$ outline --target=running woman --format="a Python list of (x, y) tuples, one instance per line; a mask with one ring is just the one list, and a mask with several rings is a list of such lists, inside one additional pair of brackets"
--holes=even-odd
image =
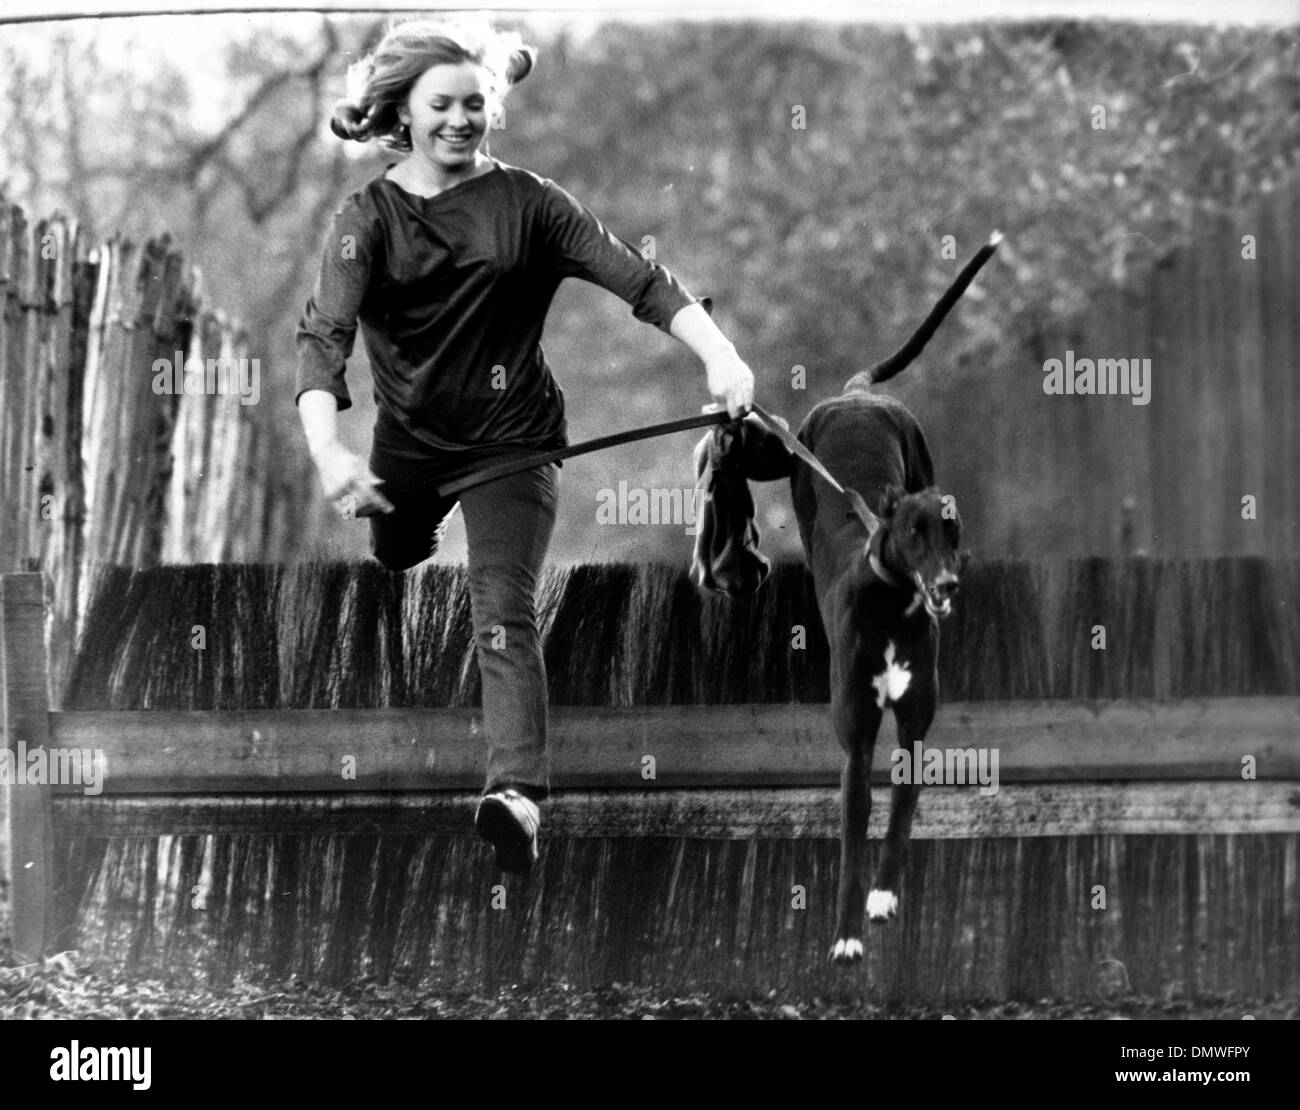
[[(432, 556), (456, 500), (438, 497), (436, 485), (483, 464), (567, 444), (564, 398), (539, 343), (546, 315), (560, 281), (572, 276), (600, 285), (630, 304), (635, 317), (677, 338), (703, 361), (709, 391), (737, 418), (753, 403), (753, 374), (703, 308), (670, 272), (613, 235), (589, 210), (552, 180), (490, 157), (485, 139), (509, 88), (532, 72), (536, 54), (515, 36), (471, 23), (418, 21), (397, 24), (350, 74), (359, 95), (336, 105), (331, 128), (341, 139), (377, 142), (406, 156), (342, 201), (327, 238), (319, 275), (297, 330), (297, 407), (325, 494), (354, 515), (369, 517), (373, 555), (388, 569), (403, 572)], [(488, 746), (487, 780), (475, 821), (504, 871), (525, 872), (536, 861), (540, 802), (548, 795), (547, 686), (536, 616), (536, 587), (556, 518), (558, 467), (548, 464), (465, 491), (458, 498), (464, 514), (474, 637), (482, 681), (483, 726)], [(343, 374), (360, 323), (373, 371), (378, 413), (368, 465), (337, 439), (336, 415), (352, 404)]]

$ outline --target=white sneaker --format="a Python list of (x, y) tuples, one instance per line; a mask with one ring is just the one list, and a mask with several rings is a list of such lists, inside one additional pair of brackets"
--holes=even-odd
[(530, 799), (512, 788), (483, 795), (476, 814), (475, 824), (480, 835), (495, 847), (497, 865), (502, 871), (516, 873), (527, 872), (538, 858), (538, 832), (540, 824), (539, 807)]

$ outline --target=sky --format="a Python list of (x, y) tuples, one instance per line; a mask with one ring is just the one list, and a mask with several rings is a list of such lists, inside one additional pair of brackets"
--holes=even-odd
[[(1300, 0), (1112, 0), (836, 0), (795, 7), (787, 0), (519, 0), (497, 6), (445, 0), (429, 6), (379, 0), (358, 5), (340, 0), (280, 0), (279, 4), (246, 0), (218, 0), (206, 3), (169, 0), (0, 0), (0, 36), (9, 36), (25, 52), (38, 56), (47, 51), (57, 35), (70, 32), (77, 38), (92, 34), (102, 49), (136, 59), (146, 68), (153, 57), (185, 58), (187, 70), (197, 77), (221, 69), (220, 46), (245, 30), (249, 23), (273, 19), (281, 33), (300, 27), (304, 41), (316, 39), (321, 11), (418, 13), (459, 8), (522, 18), (539, 31), (563, 28), (579, 40), (606, 19), (629, 21), (760, 19), (789, 20), (794, 11), (801, 20), (898, 24), (1058, 18), (1131, 20), (1164, 23), (1300, 25)], [(200, 127), (223, 120), (227, 105), (219, 95), (198, 100), (194, 122)], [(94, 18), (99, 14), (120, 13), (111, 19)], [(279, 15), (265, 12), (266, 7), (280, 9)], [(142, 12), (189, 13), (138, 15)]]
[[(1235, 0), (1229, 5), (1220, 0), (905, 0), (827, 0), (798, 9), (799, 18), (838, 22), (915, 23), (1062, 17), (1126, 19), (1161, 22), (1300, 24), (1300, 0)], [(566, 12), (618, 17), (696, 19), (755, 18), (789, 19), (793, 8), (788, 0), (603, 0), (598, 3), (557, 3), (553, 0), (517, 0), (505, 5), (485, 5), (447, 0), (427, 7), (376, 0), (361, 6), (335, 0), (282, 0), (277, 4), (258, 3), (253, 0), (219, 0), (215, 3), (188, 3), (183, 0), (102, 0), (97, 4), (78, 0), (6, 0), (0, 7), (0, 21), (74, 14), (155, 11), (199, 11), (216, 8), (244, 10), (271, 7), (309, 11), (352, 11), (407, 10), (414, 12), (460, 8), (514, 13), (535, 12)]]

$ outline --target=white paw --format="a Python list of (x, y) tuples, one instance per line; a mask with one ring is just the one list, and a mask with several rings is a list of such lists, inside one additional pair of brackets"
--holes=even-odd
[(831, 958), (833, 962), (842, 964), (862, 961), (863, 955), (863, 945), (861, 940), (857, 938), (841, 938), (836, 941), (831, 952)]
[(898, 900), (894, 892), (875, 890), (869, 892), (866, 905), (868, 918), (871, 922), (885, 922), (896, 915), (898, 904)]

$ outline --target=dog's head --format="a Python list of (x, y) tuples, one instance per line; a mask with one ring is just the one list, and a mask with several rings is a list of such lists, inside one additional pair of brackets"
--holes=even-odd
[(891, 486), (882, 497), (879, 508), (882, 530), (881, 551), (886, 569), (914, 584), (928, 613), (939, 618), (948, 616), (967, 558), (960, 548), (962, 526), (954, 498), (932, 487), (910, 494), (896, 486)]

